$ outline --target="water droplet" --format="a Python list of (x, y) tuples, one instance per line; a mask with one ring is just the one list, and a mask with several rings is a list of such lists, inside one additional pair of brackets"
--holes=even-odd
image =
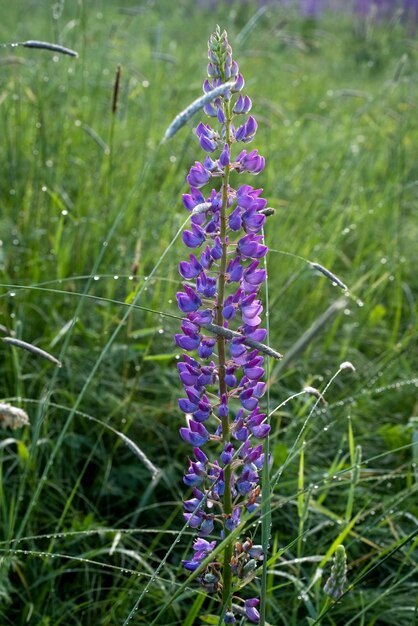
[(93, 280), (94, 278), (94, 281), (97, 281), (101, 278), (98, 276), (94, 276)]
[(104, 246), (102, 247), (107, 247), (108, 245), (108, 241), (104, 241), (102, 245)]

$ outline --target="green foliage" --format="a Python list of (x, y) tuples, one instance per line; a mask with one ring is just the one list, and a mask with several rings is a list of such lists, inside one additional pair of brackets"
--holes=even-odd
[[(13, 335), (51, 352), (63, 362), (61, 370), (31, 354), (3, 344), (0, 364), (1, 400), (26, 409), (32, 427), (0, 434), (0, 623), (5, 625), (110, 626), (117, 624), (149, 624), (167, 603), (161, 625), (199, 623), (190, 616), (203, 610), (207, 624), (217, 612), (215, 600), (185, 588), (175, 595), (186, 578), (180, 564), (187, 541), (176, 542), (181, 526), (181, 478), (188, 450), (177, 435), (182, 420), (176, 404), (180, 392), (172, 336), (179, 326), (175, 301), (181, 246), (169, 244), (186, 218), (180, 199), (189, 165), (200, 156), (191, 140), (192, 122), (164, 145), (159, 144), (172, 119), (201, 93), (207, 38), (217, 22), (226, 29), (248, 83), (260, 129), (258, 147), (268, 160), (260, 182), (277, 213), (267, 221), (271, 345), (285, 354), (341, 294), (323, 275), (314, 272), (307, 261), (317, 262), (337, 275), (350, 288), (344, 308), (313, 334), (301, 353), (283, 369), (271, 363), (270, 410), (280, 405), (273, 417), (273, 548), (269, 558), (267, 622), (276, 625), (411, 625), (417, 618), (417, 452), (416, 399), (417, 281), (416, 262), (417, 220), (417, 46), (407, 30), (395, 23), (363, 26), (341, 17), (307, 25), (273, 5), (249, 24), (256, 10), (252, 3), (222, 3), (215, 13), (199, 8), (194, 1), (116, 2), (97, 0), (52, 4), (1, 0), (0, 42), (38, 38), (57, 42), (79, 51), (79, 60), (24, 48), (0, 48), (1, 273), (0, 322)], [(324, 596), (322, 587), (330, 572), (332, 551), (344, 540), (348, 558), (348, 587), (338, 604)], [(123, 67), (118, 112), (110, 112), (116, 65)], [(306, 386), (320, 389), (324, 400), (305, 393), (283, 403)], [(352, 361), (357, 371), (342, 370), (327, 387), (342, 361)]]

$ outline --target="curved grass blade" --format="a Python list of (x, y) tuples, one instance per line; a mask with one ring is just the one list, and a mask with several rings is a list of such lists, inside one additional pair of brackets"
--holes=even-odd
[(75, 51), (66, 47), (60, 45), (42, 41), (34, 40), (29, 40), (24, 42), (19, 42), (19, 45), (23, 47), (35, 49), (43, 49), (67, 55), (74, 57), (78, 57), (78, 53)]
[(162, 140), (164, 142), (174, 136), (181, 127), (185, 125), (188, 120), (198, 111), (214, 99), (223, 95), (234, 86), (235, 81), (231, 81), (214, 88), (214, 89), (193, 101), (190, 105), (177, 115), (167, 129)]
[(16, 347), (24, 349), (32, 353), (53, 363), (59, 367), (62, 367), (62, 363), (56, 357), (32, 344), (12, 337), (2, 337), (3, 342)]

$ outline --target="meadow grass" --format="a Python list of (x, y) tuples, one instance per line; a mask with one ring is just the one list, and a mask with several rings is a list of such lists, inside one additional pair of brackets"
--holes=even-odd
[[(189, 165), (200, 157), (190, 123), (164, 144), (160, 143), (172, 119), (201, 93), (207, 39), (217, 22), (227, 29), (259, 121), (258, 148), (268, 161), (259, 182), (276, 213), (268, 219), (270, 345), (287, 356), (304, 335), (295, 357), (270, 366), (269, 406), (279, 408), (272, 417), (272, 546), (268, 561), (266, 615), (269, 625), (417, 624), (417, 482), (418, 478), (416, 252), (417, 228), (417, 46), (410, 31), (397, 23), (360, 25), (347, 16), (326, 18), (316, 25), (274, 7), (256, 17), (254, 5), (237, 3), (209, 12), (190, 2), (116, 2), (42, 3), (2, 0), (1, 43), (39, 39), (59, 43), (78, 51), (79, 59), (19, 47), (0, 49), (1, 270), (0, 323), (17, 338), (47, 350), (63, 362), (61, 369), (17, 347), (2, 345), (0, 400), (26, 409), (32, 426), (0, 433), (0, 624), (52, 626), (138, 624), (217, 624), (218, 604), (188, 583), (180, 564), (193, 538), (187, 529), (181, 535), (182, 475), (188, 451), (177, 435), (182, 420), (176, 403), (180, 393), (172, 335), (180, 327), (175, 302), (182, 245), (172, 241), (185, 219), (180, 199)], [(328, 601), (322, 592), (334, 551), (341, 542), (347, 550), (349, 590), (339, 602)], [(309, 264), (323, 265), (348, 285), (348, 296)], [(110, 111), (117, 64), (122, 72), (118, 112)], [(320, 326), (321, 316), (344, 294), (347, 301)], [(307, 386), (317, 388), (325, 398), (300, 392)], [(357, 371), (338, 370), (343, 361), (352, 362)]]

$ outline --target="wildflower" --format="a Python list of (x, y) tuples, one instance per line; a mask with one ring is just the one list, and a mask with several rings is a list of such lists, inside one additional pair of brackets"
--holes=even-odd
[[(183, 481), (192, 491), (192, 497), (184, 501), (184, 517), (191, 528), (198, 530), (198, 537), (193, 546), (194, 556), (182, 563), (187, 570), (195, 571), (214, 549), (216, 542), (203, 539), (216, 531), (223, 540), (243, 522), (245, 513), (257, 511), (260, 503), (260, 475), (264, 459), (262, 440), (269, 436), (270, 426), (258, 405), (265, 391), (263, 360), (257, 349), (248, 348), (246, 340), (263, 341), (267, 330), (261, 328), (263, 309), (258, 293), (266, 279), (266, 270), (260, 265), (268, 250), (261, 233), (266, 217), (264, 212), (267, 202), (261, 196), (262, 190), (247, 184), (232, 188), (233, 177), (243, 173), (258, 175), (266, 163), (257, 150), (240, 150), (239, 144), (252, 142), (257, 132), (257, 121), (251, 114), (240, 124), (234, 122), (241, 116), (247, 116), (252, 106), (251, 98), (241, 93), (245, 82), (235, 61), (226, 34), (218, 28), (208, 42), (208, 76), (203, 85), (204, 93), (209, 94), (228, 81), (234, 81), (230, 90), (224, 91), (205, 105), (204, 112), (218, 122), (220, 129), (200, 121), (195, 131), (205, 155), (202, 162), (195, 162), (186, 178), (191, 190), (183, 196), (183, 204), (191, 214), (191, 227), (183, 232), (183, 244), (194, 251), (179, 266), (179, 273), (186, 282), (177, 294), (178, 305), (184, 316), (180, 333), (175, 335), (175, 341), (184, 352), (178, 371), (185, 393), (178, 403), (187, 420), (187, 426), (180, 428), (180, 437), (195, 448)], [(247, 540), (242, 544), (228, 545), (223, 555), (217, 555), (197, 578), (208, 593), (222, 592), (225, 625), (236, 623), (231, 602), (232, 595), (242, 586), (242, 579), (251, 579), (263, 558), (262, 547)], [(259, 619), (258, 598), (252, 598), (244, 602), (246, 617), (255, 624)], [(230, 339), (220, 333), (215, 337), (204, 335), (207, 324), (234, 332)], [(204, 192), (208, 182), (216, 187)]]

